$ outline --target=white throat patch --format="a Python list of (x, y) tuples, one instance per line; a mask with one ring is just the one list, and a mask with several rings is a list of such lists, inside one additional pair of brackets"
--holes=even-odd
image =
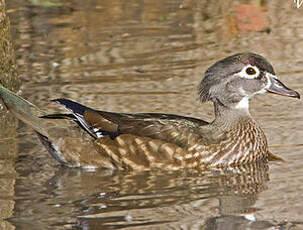
[(237, 109), (243, 109), (248, 111), (249, 109), (249, 96), (246, 96), (242, 98), (240, 102), (237, 103), (235, 107)]
[(236, 104), (235, 107), (237, 109), (247, 110), (248, 113), (249, 107), (249, 99), (250, 99), (252, 95), (248, 95), (242, 87), (240, 89), (241, 94), (244, 96), (241, 100), (241, 101)]

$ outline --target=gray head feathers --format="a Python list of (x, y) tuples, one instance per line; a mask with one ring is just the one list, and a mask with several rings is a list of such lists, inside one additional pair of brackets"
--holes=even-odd
[(251, 53), (240, 53), (233, 55), (223, 59), (217, 62), (207, 69), (204, 79), (201, 82), (199, 86), (199, 94), (202, 102), (210, 101), (208, 100), (214, 101), (216, 96), (221, 89), (219, 86), (228, 82), (230, 77), (237, 73), (241, 71), (243, 67), (249, 64), (253, 66), (257, 66), (261, 71), (265, 71), (270, 73), (274, 75), (275, 74), (272, 65), (263, 57), (257, 54)]

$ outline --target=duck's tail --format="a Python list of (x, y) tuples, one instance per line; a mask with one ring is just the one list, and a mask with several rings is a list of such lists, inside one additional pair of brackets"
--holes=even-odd
[[(53, 118), (47, 116), (45, 112), (41, 110), (36, 106), (14, 93), (0, 85), (0, 97), (9, 111), (15, 116), (35, 130), (42, 143), (53, 157), (62, 164), (71, 167), (95, 167), (96, 163), (95, 162), (97, 158), (101, 163), (105, 159), (99, 155), (97, 151), (91, 143), (91, 138), (87, 138), (81, 134), (81, 129), (74, 125), (75, 119), (67, 114), (68, 115), (61, 114), (63, 119), (44, 119), (47, 118)], [(111, 165), (107, 166), (105, 161), (104, 166), (110, 167)], [(84, 162), (82, 166), (82, 161)]]
[[(62, 154), (58, 146), (58, 138), (54, 138), (54, 133), (57, 133), (48, 126), (50, 125), (47, 120), (40, 118), (46, 114), (46, 113), (33, 104), (11, 91), (0, 85), (0, 97), (7, 108), (14, 116), (28, 125), (35, 130), (38, 136), (42, 143), (53, 157), (61, 163), (70, 166), (75, 166), (69, 164), (69, 163)], [(66, 136), (65, 134), (61, 136)]]

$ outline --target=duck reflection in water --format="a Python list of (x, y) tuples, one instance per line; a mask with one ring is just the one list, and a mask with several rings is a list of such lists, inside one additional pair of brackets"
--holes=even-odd
[(136, 172), (106, 171), (88, 172), (63, 168), (56, 173), (58, 174), (47, 182), (47, 190), (59, 194), (67, 199), (64, 203), (73, 203), (74, 207), (69, 208), (78, 210), (74, 217), (74, 224), (83, 229), (107, 229), (142, 226), (164, 229), (196, 229), (196, 228), (225, 230), (234, 229), (268, 229), (265, 227), (278, 225), (271, 220), (259, 220), (254, 216), (259, 212), (259, 207), (254, 207), (260, 193), (267, 189), (267, 184), (269, 180), (268, 165), (266, 161), (261, 161), (251, 164), (219, 171), (191, 172), (172, 172), (168, 173), (154, 172)]
[[(41, 225), (40, 229), (47, 229), (49, 223), (54, 225), (53, 213), (56, 213), (56, 225), (79, 229), (93, 230), (129, 228), (150, 229), (197, 229), (238, 230), (248, 229), (252, 230), (267, 229), (286, 229), (290, 226), (303, 226), (298, 223), (282, 223), (273, 219), (262, 219), (262, 209), (258, 203), (258, 198), (262, 196), (262, 192), (267, 190), (269, 179), (269, 168), (267, 162), (261, 161), (239, 167), (230, 168), (225, 170), (206, 171), (202, 172), (197, 171), (157, 172), (137, 172), (115, 171), (100, 169), (94, 172), (80, 170), (63, 167), (59, 167), (55, 175), (44, 174), (39, 170), (32, 170), (32, 162), (35, 158), (24, 157), (17, 162), (17, 168), (22, 168), (25, 172), (29, 172), (26, 177), (22, 177), (15, 186), (16, 191), (27, 191), (30, 187), (31, 203), (26, 199), (16, 199), (15, 215), (26, 221), (31, 221), (32, 215), (24, 215), (24, 209), (29, 213), (35, 213), (35, 220), (39, 219), (44, 221), (34, 222), (36, 227)], [(15, 220), (11, 218), (13, 225)]]

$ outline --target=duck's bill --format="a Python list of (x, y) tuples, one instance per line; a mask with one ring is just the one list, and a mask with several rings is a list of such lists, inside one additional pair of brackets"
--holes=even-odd
[(297, 92), (291, 89), (290, 89), (281, 82), (276, 76), (268, 74), (267, 77), (270, 83), (267, 89), (268, 92), (284, 96), (292, 97), (300, 99), (300, 94)]

